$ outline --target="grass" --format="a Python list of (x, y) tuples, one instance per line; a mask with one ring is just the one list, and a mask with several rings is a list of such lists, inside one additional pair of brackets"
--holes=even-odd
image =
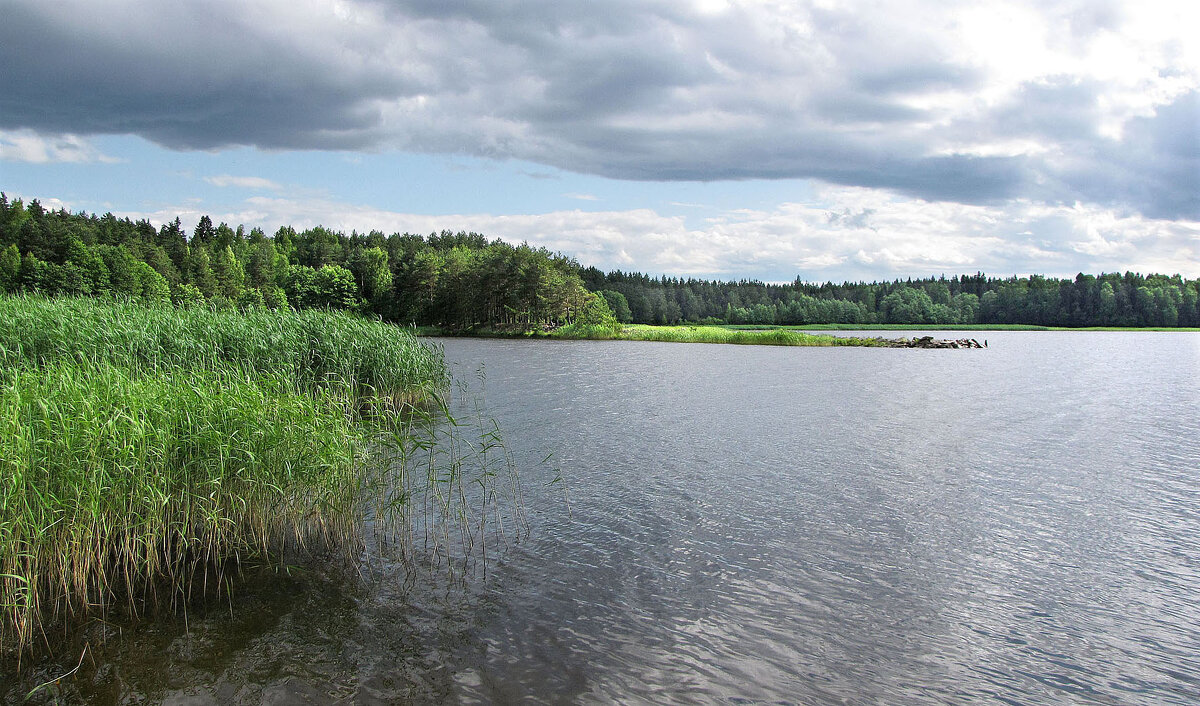
[(1022, 324), (859, 324), (833, 323), (835, 324), (775, 325), (746, 324), (740, 325), (723, 325), (724, 328), (743, 330), (771, 330), (775, 329), (798, 330), (874, 330), (917, 331), (943, 330), (954, 331), (1181, 331), (1198, 332), (1200, 328), (1138, 327), (1086, 327), (1080, 328), (1056, 327)]
[(888, 346), (890, 341), (880, 338), (843, 337), (828, 335), (815, 335), (787, 329), (753, 330), (742, 330), (716, 326), (669, 326), (625, 325), (617, 339), (629, 340), (698, 343), (715, 343), (761, 345), (804, 346)]
[(55, 362), (39, 369), (6, 370), (0, 383), (0, 596), (0, 637), (5, 645), (30, 645), (44, 615), (77, 615), (160, 579), (187, 595), (197, 569), (229, 559), (261, 554), (285, 544), (352, 535), (347, 524), (355, 517), (367, 446), (367, 436), (330, 390), (298, 395), (287, 380), (227, 371), (192, 371), (166, 376), (137, 375), (108, 363)]
[(334, 386), (354, 395), (386, 395), (414, 400), (449, 386), (449, 376), (440, 351), (396, 326), (347, 314), (319, 311), (253, 310), (242, 313), (205, 309), (179, 309), (83, 298), (47, 298), (14, 296), (0, 298), (0, 368), (23, 364), (42, 365), (59, 361), (103, 361), (149, 374), (189, 370), (237, 369), (288, 379), (300, 390)]
[[(439, 416), (410, 404), (423, 396), (439, 401), (450, 380), (440, 350), (415, 340), (410, 331), (350, 316), (316, 312), (222, 312), (153, 308), (97, 300), (0, 297), (0, 653), (21, 655), (46, 636), (47, 626), (85, 616), (125, 596), (131, 603), (153, 599), (186, 605), (198, 576), (206, 580), (228, 560), (277, 556), (290, 547), (339, 546), (353, 552), (364, 514), (378, 519), (398, 518), (421, 489), (405, 478), (409, 464), (426, 457), (424, 516), (482, 523), (464, 504), (463, 484), (503, 478), (485, 463), (481, 481), (466, 474), (462, 457), (446, 461), (434, 438), (413, 431), (412, 419)], [(498, 495), (492, 491), (479, 512), (497, 514)], [(500, 443), (493, 434), (484, 451)]]
[[(479, 329), (471, 332), (471, 337), (498, 338), (542, 338), (566, 340), (617, 340), (698, 343), (712, 343), (795, 346), (862, 346), (875, 347), (888, 346), (891, 342), (885, 339), (808, 334), (781, 328), (764, 329), (760, 328), (744, 329), (723, 326), (693, 325), (660, 326), (641, 324), (625, 324), (615, 331), (607, 327), (572, 324), (548, 331), (517, 329)], [(446, 335), (439, 330), (422, 330), (422, 335)]]

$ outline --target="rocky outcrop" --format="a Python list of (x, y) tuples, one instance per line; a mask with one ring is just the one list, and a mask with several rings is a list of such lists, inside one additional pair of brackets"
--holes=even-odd
[(893, 344), (894, 347), (936, 349), (982, 348), (986, 347), (986, 343), (981, 345), (976, 339), (969, 338), (959, 339), (936, 339), (931, 336), (924, 336), (912, 339), (904, 338), (896, 339)]

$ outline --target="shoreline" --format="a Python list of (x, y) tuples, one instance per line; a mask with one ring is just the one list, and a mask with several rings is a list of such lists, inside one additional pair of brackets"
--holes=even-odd
[[(596, 335), (575, 335), (559, 333), (563, 328), (547, 331), (539, 330), (482, 328), (465, 331), (456, 331), (434, 326), (413, 326), (416, 336), (423, 337), (529, 339), (562, 340), (661, 340), (637, 334), (641, 331), (687, 331), (717, 329), (745, 333), (794, 332), (823, 338), (822, 334), (813, 334), (808, 332), (870, 331), (895, 331), (899, 332), (924, 331), (971, 332), (1122, 332), (1199, 333), (1200, 327), (1059, 327), (1017, 324), (818, 324), (792, 325), (734, 325), (678, 324), (672, 325), (624, 324), (620, 333)], [(898, 341), (905, 338), (873, 338), (849, 337), (849, 340), (882, 341)], [(806, 345), (852, 345), (843, 343), (825, 344), (814, 343)], [(880, 348), (878, 344), (866, 344)], [(730, 341), (706, 341), (711, 342), (734, 342)]]
[(416, 328), (417, 335), (474, 338), (561, 340), (605, 340), (747, 345), (764, 345), (806, 347), (940, 348), (984, 348), (976, 340), (968, 338), (940, 340), (930, 336), (886, 338), (820, 334), (782, 328), (766, 329), (740, 329), (717, 326), (656, 326), (634, 324), (622, 326), (619, 331), (597, 327), (574, 329), (570, 326), (552, 330), (498, 329), (477, 329), (467, 332), (446, 331), (432, 327)]

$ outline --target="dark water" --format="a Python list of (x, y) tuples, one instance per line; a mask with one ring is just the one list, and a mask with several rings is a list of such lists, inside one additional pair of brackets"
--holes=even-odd
[(230, 604), (178, 620), (114, 632), (99, 667), (87, 666), (51, 694), (98, 703), (401, 703), (405, 702), (590, 703), (1007, 703), (1200, 704), (1200, 333), (986, 332), (990, 348), (980, 351), (790, 348), (610, 342), (443, 341), (461, 378), (483, 381), (485, 410), (498, 421), (523, 472), (532, 533), (462, 588), (382, 562), (354, 581), (319, 571), (249, 582)]

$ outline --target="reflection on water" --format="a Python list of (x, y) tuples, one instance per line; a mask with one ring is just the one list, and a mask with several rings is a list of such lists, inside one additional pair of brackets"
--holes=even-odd
[[(986, 351), (776, 348), (678, 344), (448, 340), (445, 349), (465, 379), (485, 369), (484, 401), (523, 468), (533, 533), (464, 587), (378, 559), (359, 577), (321, 569), (248, 581), (232, 600), (183, 621), (162, 621), (112, 634), (99, 667), (86, 666), (61, 694), (93, 703), (699, 702), (780, 703), (1195, 703), (1200, 701), (1200, 501), (1200, 334), (989, 332)], [(554, 478), (559, 469), (568, 482), (569, 505)], [(23, 687), (0, 681), (8, 702)]]

